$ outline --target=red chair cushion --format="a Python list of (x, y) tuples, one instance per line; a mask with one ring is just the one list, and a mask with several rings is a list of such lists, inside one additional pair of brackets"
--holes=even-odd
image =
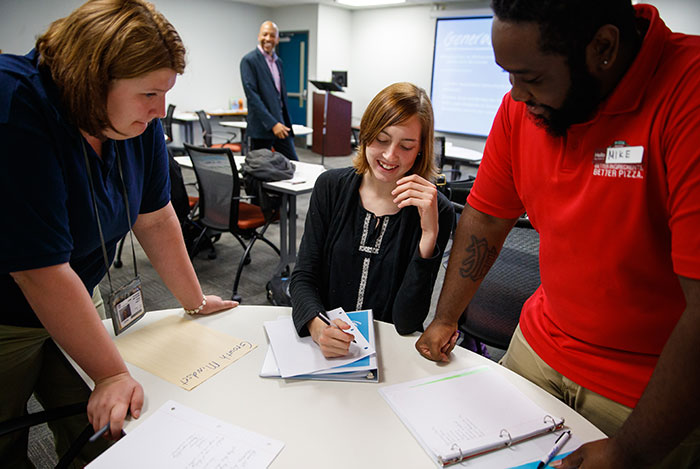
[(254, 229), (264, 225), (266, 221), (263, 213), (260, 207), (255, 205), (243, 202), (239, 202), (239, 212), (238, 227), (243, 230)]
[(210, 147), (215, 148), (228, 148), (233, 152), (241, 152), (242, 148), (241, 144), (237, 143), (226, 143), (222, 144), (214, 144)]

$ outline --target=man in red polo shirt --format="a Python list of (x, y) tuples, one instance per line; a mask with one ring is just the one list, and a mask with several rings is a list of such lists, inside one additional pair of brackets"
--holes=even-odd
[(565, 459), (560, 467), (700, 467), (700, 405), (696, 394), (700, 386), (700, 97), (700, 37), (670, 32), (652, 5), (632, 6), (630, 0), (492, 0), (495, 17), (491, 36), (497, 63), (510, 74), (512, 89), (504, 98), (487, 141), (483, 161), (460, 222), (435, 318), (416, 344), (420, 353), (431, 360), (446, 361), (453, 346), (457, 322), (489, 268), (472, 273), (467, 266), (479, 266), (495, 255), (519, 215), (526, 211), (540, 235), (540, 265), (542, 285), (523, 306), (520, 323), (502, 363), (563, 400), (604, 431), (611, 438), (588, 444)]

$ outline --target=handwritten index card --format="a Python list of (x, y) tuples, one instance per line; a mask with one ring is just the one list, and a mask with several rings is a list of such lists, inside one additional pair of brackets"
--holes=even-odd
[(257, 347), (256, 345), (244, 340), (235, 338), (204, 326), (186, 317), (170, 316), (137, 330), (129, 332), (115, 339), (115, 343), (125, 360), (187, 390), (191, 390)]

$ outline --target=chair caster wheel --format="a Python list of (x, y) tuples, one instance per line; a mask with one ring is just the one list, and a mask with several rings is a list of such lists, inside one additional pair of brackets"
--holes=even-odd
[(118, 260), (115, 260), (113, 265), (114, 265), (115, 268), (121, 268), (123, 265), (122, 261)]
[(240, 304), (242, 301), (242, 297), (238, 294), (234, 294), (231, 299), (234, 301), (238, 302)]
[(251, 257), (249, 256), (247, 257), (246, 257), (244, 261), (244, 265), (249, 265), (251, 262)]

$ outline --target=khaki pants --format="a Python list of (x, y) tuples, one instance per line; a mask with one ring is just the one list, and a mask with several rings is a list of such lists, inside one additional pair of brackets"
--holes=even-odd
[[(602, 396), (579, 385), (564, 376), (545, 363), (528, 344), (518, 326), (511, 340), (507, 353), (501, 360), (501, 364), (531, 381), (568, 405), (596, 426), (608, 436), (614, 435), (631, 413), (632, 409)], [(659, 464), (652, 467), (664, 469), (700, 468), (700, 425)]]
[[(60, 351), (44, 328), (29, 328), (0, 325), (0, 384), (0, 421), (5, 421), (15, 417), (25, 415), (27, 402), (33, 393), (44, 408), (48, 409), (88, 401), (90, 390)], [(0, 438), (0, 464), (4, 467), (34, 467), (27, 456), (28, 429), (18, 431)], [(83, 414), (53, 421), (48, 424), (54, 434), (57, 453), (61, 457), (88, 424), (87, 415)], [(81, 467), (98, 455), (108, 447), (107, 441), (102, 440), (86, 445), (71, 467)]]

